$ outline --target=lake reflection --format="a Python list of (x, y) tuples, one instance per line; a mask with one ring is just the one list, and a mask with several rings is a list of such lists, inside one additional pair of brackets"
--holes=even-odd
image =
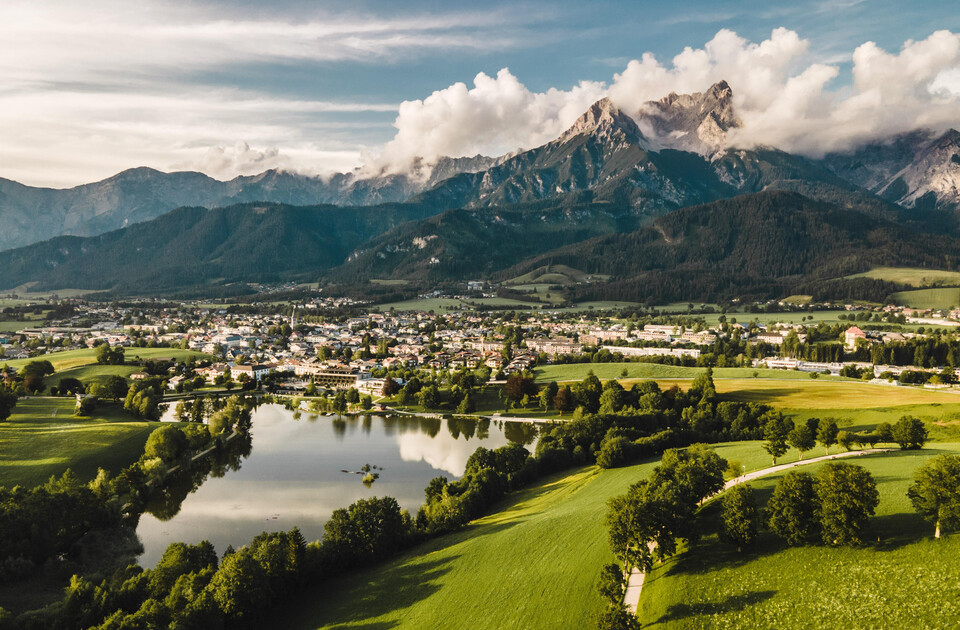
[[(423, 489), (434, 476), (460, 477), (469, 457), (478, 446), (497, 448), (511, 441), (524, 443), (532, 452), (537, 427), (523, 423), (364, 416), (339, 419), (304, 414), (296, 421), (293, 413), (278, 405), (263, 405), (253, 413), (252, 446), (248, 456), (236, 455), (229, 462), (215, 462), (214, 473), (223, 476), (202, 479), (203, 474), (185, 475), (170, 487), (166, 501), (158, 501), (141, 517), (137, 531), (146, 549), (139, 562), (147, 568), (154, 565), (171, 542), (195, 543), (207, 538), (221, 554), (228, 544), (238, 548), (263, 531), (287, 530), (298, 525), (308, 541), (321, 538), (323, 524), (335, 509), (347, 506), (361, 497), (392, 496), (413, 515), (423, 500)], [(380, 478), (368, 488), (361, 481), (361, 475), (345, 474), (341, 470), (359, 471), (365, 463), (381, 467)], [(180, 496), (195, 488), (176, 511)]]

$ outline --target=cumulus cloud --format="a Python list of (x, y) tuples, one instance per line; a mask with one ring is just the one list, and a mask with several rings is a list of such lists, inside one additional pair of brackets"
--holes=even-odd
[(178, 165), (178, 167), (195, 169), (217, 178), (228, 179), (236, 175), (250, 175), (257, 174), (270, 169), (278, 169), (282, 170), (290, 165), (290, 160), (275, 147), (270, 147), (262, 150), (252, 149), (247, 142), (238, 141), (231, 147), (225, 147), (220, 145), (208, 148), (204, 154), (197, 160)]
[(898, 53), (885, 52), (873, 42), (864, 43), (853, 52), (850, 76), (842, 78), (839, 67), (810, 61), (809, 43), (792, 30), (777, 28), (767, 40), (755, 44), (724, 28), (701, 49), (686, 48), (665, 65), (649, 53), (629, 63), (623, 73), (615, 75), (610, 91), (611, 100), (627, 111), (635, 113), (647, 102), (671, 93), (702, 91), (720, 79), (727, 80), (734, 92), (734, 106), (744, 126), (727, 137), (731, 146), (765, 145), (812, 155), (846, 149), (863, 142), (922, 127), (940, 128), (960, 124), (960, 36), (947, 31), (938, 31), (921, 41), (907, 41)]
[(847, 149), (863, 142), (922, 127), (942, 128), (960, 123), (960, 35), (938, 30), (923, 41), (907, 41), (898, 53), (889, 53), (869, 41), (852, 52), (849, 75), (841, 76), (840, 66), (814, 61), (810, 43), (793, 30), (778, 27), (763, 42), (751, 42), (728, 29), (722, 29), (701, 48), (687, 47), (665, 64), (649, 52), (629, 62), (623, 72), (615, 74), (611, 83), (585, 81), (569, 90), (531, 91), (505, 67), (494, 78), (480, 72), (471, 87), (459, 82), (426, 98), (402, 103), (395, 123), (396, 135), (377, 156), (366, 156), (367, 169), (402, 170), (419, 157), (429, 162), (440, 156), (498, 155), (524, 147), (537, 146), (555, 138), (595, 101), (606, 94), (623, 110), (638, 116), (646, 103), (669, 94), (700, 92), (723, 79), (733, 88), (735, 108), (744, 125), (727, 136), (731, 147), (764, 145), (816, 156), (828, 151)]
[(603, 82), (583, 81), (568, 91), (552, 88), (544, 92), (532, 92), (505, 67), (493, 78), (482, 72), (474, 77), (472, 89), (460, 81), (423, 99), (401, 103), (395, 123), (398, 132), (379, 155), (368, 156), (367, 165), (369, 169), (403, 170), (418, 157), (430, 162), (441, 156), (498, 155), (524, 147), (537, 146), (555, 138), (574, 122), (590, 105), (605, 94), (606, 86)]

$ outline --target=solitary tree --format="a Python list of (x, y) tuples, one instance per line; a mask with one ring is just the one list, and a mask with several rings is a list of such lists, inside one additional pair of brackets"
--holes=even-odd
[(772, 462), (775, 466), (777, 458), (785, 454), (788, 450), (787, 438), (792, 428), (792, 421), (783, 417), (781, 413), (774, 413), (764, 426), (764, 434), (765, 442), (762, 447), (772, 456)]
[(821, 524), (822, 538), (825, 543), (835, 545), (860, 545), (869, 523), (869, 517), (873, 515), (879, 502), (879, 495), (875, 482), (869, 472), (860, 466), (839, 462), (831, 462), (824, 465), (818, 475), (817, 492), (821, 506)]
[(125, 397), (128, 391), (128, 385), (126, 379), (118, 375), (112, 375), (108, 377), (104, 383), (104, 396), (112, 399), (117, 402), (121, 397)]
[(457, 414), (472, 414), (476, 409), (476, 404), (472, 393), (468, 390), (458, 405), (457, 410)]
[(922, 421), (916, 417), (908, 416), (903, 416), (894, 426), (892, 432), (893, 439), (903, 450), (912, 449), (918, 449), (922, 448), (926, 441), (928, 436), (928, 432)]
[(815, 540), (820, 530), (820, 505), (814, 478), (809, 473), (792, 471), (779, 481), (766, 507), (766, 519), (771, 530), (791, 546), (798, 546)]
[(836, 420), (832, 418), (825, 418), (819, 424), (817, 435), (817, 439), (822, 446), (824, 446), (826, 454), (829, 454), (829, 450), (831, 446), (837, 443), (837, 438), (839, 431)]
[(954, 529), (960, 527), (960, 456), (952, 455), (940, 455), (917, 469), (915, 476), (916, 481), (908, 490), (907, 495), (917, 512), (925, 519), (935, 524), (935, 538), (940, 538), (941, 528)]
[(739, 552), (755, 543), (758, 535), (758, 512), (754, 492), (750, 484), (742, 484), (733, 487), (723, 496), (722, 505), (722, 522), (721, 537), (728, 542), (736, 546)]
[(54, 369), (51, 363), (46, 360), (35, 360), (28, 363), (21, 369), (20, 373), (24, 380), (24, 386), (27, 391), (38, 393), (44, 389), (44, 377), (54, 373)]
[(813, 430), (806, 424), (801, 424), (796, 426), (788, 435), (787, 440), (789, 444), (798, 450), (799, 454), (799, 459), (802, 460), (804, 453), (815, 446), (815, 438)]
[(342, 390), (337, 392), (334, 398), (332, 403), (333, 409), (336, 413), (338, 417), (347, 409), (347, 403), (345, 394)]
[(153, 431), (148, 438), (144, 450), (145, 456), (149, 458), (157, 457), (166, 462), (172, 462), (181, 456), (187, 446), (187, 438), (181, 429), (173, 425), (167, 425)]

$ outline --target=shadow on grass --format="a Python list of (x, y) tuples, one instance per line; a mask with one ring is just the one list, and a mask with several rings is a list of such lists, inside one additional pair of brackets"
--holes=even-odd
[(386, 630), (399, 624), (395, 619), (382, 620), (377, 618), (392, 613), (401, 618), (404, 610), (433, 595), (441, 589), (440, 579), (449, 572), (459, 559), (460, 555), (451, 555), (435, 560), (421, 560), (467, 539), (474, 539), (506, 530), (520, 523), (521, 518), (507, 523), (487, 524), (472, 524), (456, 532), (442, 536), (412, 548), (399, 557), (385, 563), (325, 580), (305, 590), (297, 601), (291, 604), (277, 627), (311, 629), (326, 627), (338, 629)]
[(740, 611), (772, 598), (778, 592), (773, 590), (764, 590), (730, 596), (719, 602), (707, 602), (690, 604), (684, 603), (671, 605), (665, 614), (654, 623), (664, 623), (704, 615), (709, 616)]
[(332, 626), (329, 630), (389, 630), (396, 627), (399, 622), (397, 621), (388, 621), (384, 622), (376, 622), (359, 625), (355, 624), (347, 625), (342, 625)]
[[(870, 523), (870, 530), (867, 535), (867, 540), (871, 547), (879, 551), (892, 551), (932, 536), (934, 532), (934, 527), (915, 513), (906, 512), (872, 517)], [(872, 543), (871, 536), (878, 536), (877, 543)]]
[(374, 572), (366, 571), (356, 574), (328, 580), (303, 594), (303, 605), (291, 619), (286, 620), (282, 627), (311, 629), (319, 627), (344, 628), (361, 628), (369, 630), (384, 630), (394, 627), (400, 622), (396, 619), (381, 620), (376, 618), (393, 613), (400, 617), (403, 610), (435, 594), (441, 587), (438, 580), (448, 573), (459, 556), (450, 556), (442, 559), (390, 566)]

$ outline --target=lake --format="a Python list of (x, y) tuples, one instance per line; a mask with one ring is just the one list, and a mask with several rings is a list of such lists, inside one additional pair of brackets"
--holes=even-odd
[[(152, 568), (170, 543), (211, 541), (220, 555), (229, 544), (238, 548), (263, 531), (279, 531), (299, 527), (308, 542), (322, 537), (324, 523), (335, 509), (348, 506), (362, 497), (393, 496), (413, 517), (423, 501), (425, 485), (434, 477), (445, 476), (451, 480), (462, 475), (468, 458), (480, 446), (492, 449), (517, 441), (532, 451), (537, 435), (536, 425), (514, 422), (367, 416), (342, 418), (304, 414), (299, 417), (279, 404), (262, 405), (252, 413), (252, 442), (227, 449), (230, 453), (216, 457), (204, 468), (172, 478), (170, 484), (141, 517), (136, 531), (146, 549), (140, 558), (141, 566)], [(379, 467), (379, 479), (367, 487), (360, 475), (341, 471), (358, 471), (366, 464)]]

